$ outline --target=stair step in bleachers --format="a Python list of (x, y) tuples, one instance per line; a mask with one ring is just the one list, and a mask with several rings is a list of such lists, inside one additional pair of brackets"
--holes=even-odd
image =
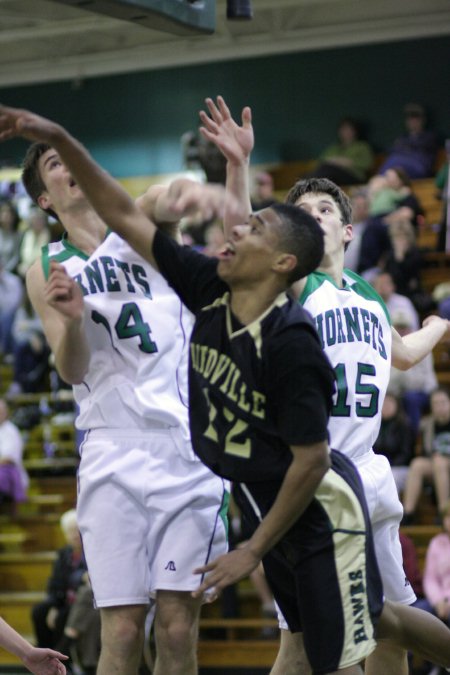
[(45, 592), (39, 591), (32, 592), (0, 593), (0, 611), (2, 618), (15, 628), (19, 633), (30, 636), (34, 633), (31, 619), (31, 611), (33, 606), (45, 598)]
[[(44, 514), (17, 514), (12, 520), (7, 516), (0, 516), (0, 552), (33, 552), (49, 550), (53, 551), (65, 545), (65, 540), (59, 523), (60, 513), (46, 513)], [(16, 535), (16, 544), (8, 542), (7, 536)]]
[(261, 640), (213, 640), (200, 640), (198, 647), (198, 662), (201, 667), (252, 668), (265, 668), (269, 669), (274, 663), (279, 647), (279, 640), (259, 639)]
[(18, 529), (7, 529), (4, 525), (0, 533), (0, 552), (16, 552), (23, 551), (24, 546), (29, 539), (29, 535), (24, 530)]
[(57, 554), (53, 551), (39, 551), (41, 552), (21, 553), (0, 553), (0, 588), (2, 589), (3, 595), (7, 595), (6, 591), (11, 592), (42, 592), (47, 586), (48, 579)]

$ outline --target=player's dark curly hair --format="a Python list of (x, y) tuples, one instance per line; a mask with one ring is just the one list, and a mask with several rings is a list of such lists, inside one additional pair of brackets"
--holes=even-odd
[(291, 204), (274, 203), (270, 208), (277, 213), (282, 223), (279, 230), (279, 245), (282, 250), (296, 256), (297, 264), (288, 277), (288, 283), (291, 284), (313, 272), (319, 265), (324, 254), (324, 233), (314, 217), (304, 210)]
[[(42, 193), (47, 189), (41, 177), (38, 163), (41, 156), (46, 152), (52, 148), (47, 143), (37, 142), (29, 146), (22, 164), (22, 182), (28, 194), (34, 203), (38, 204), (38, 199)], [(58, 220), (57, 214), (51, 209), (44, 210)]]

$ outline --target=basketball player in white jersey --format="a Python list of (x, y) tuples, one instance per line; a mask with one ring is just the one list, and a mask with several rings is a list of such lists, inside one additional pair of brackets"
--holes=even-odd
[[(372, 524), (376, 551), (386, 598), (394, 602), (411, 605), (416, 597), (404, 573), (398, 531), (403, 511), (388, 460), (372, 451), (372, 446), (379, 432), (382, 405), (388, 384), (391, 364), (404, 371), (424, 358), (447, 332), (450, 322), (436, 316), (427, 318), (422, 329), (402, 338), (391, 325), (389, 315), (383, 301), (369, 284), (351, 270), (344, 270), (344, 252), (352, 238), (351, 211), (350, 201), (342, 190), (326, 179), (310, 179), (296, 183), (285, 200), (303, 208), (316, 218), (325, 233), (325, 255), (317, 271), (296, 283), (293, 291), (313, 317), (325, 351), (335, 371), (337, 390), (329, 422), (330, 446), (351, 458), (358, 468), (362, 479)], [(217, 103), (207, 98), (209, 116), (204, 110), (200, 113), (203, 135), (219, 147), (227, 159), (227, 189), (241, 201), (242, 209), (235, 222), (232, 217), (225, 218), (228, 227), (251, 214), (248, 171), (250, 155), (254, 142), (250, 108), (243, 108), (241, 127), (234, 121), (222, 97), (218, 97)], [(286, 622), (281, 618), (281, 649), (270, 675), (303, 675), (311, 672), (304, 653), (301, 633), (289, 633)], [(371, 675), (408, 675), (407, 653), (387, 641), (380, 641), (375, 650), (366, 660), (365, 672)]]
[[(66, 232), (61, 242), (50, 244), (28, 273), (27, 287), (32, 303), (38, 311), (61, 378), (72, 384), (80, 410), (76, 425), (87, 433), (80, 449), (79, 486), (77, 513), (96, 604), (100, 608), (102, 621), (101, 652), (97, 674), (137, 675), (141, 659), (145, 621), (150, 595), (155, 598), (156, 675), (193, 675), (197, 673), (196, 644), (200, 603), (189, 593), (199, 585), (193, 569), (226, 549), (225, 519), (228, 495), (225, 482), (210, 472), (193, 453), (189, 434), (187, 400), (187, 347), (193, 319), (163, 277), (116, 235), (107, 231), (51, 145), (32, 144), (24, 161), (23, 181), (31, 197), (43, 210), (56, 214)], [(163, 222), (180, 218), (167, 211), (156, 187), (144, 197), (140, 204)]]

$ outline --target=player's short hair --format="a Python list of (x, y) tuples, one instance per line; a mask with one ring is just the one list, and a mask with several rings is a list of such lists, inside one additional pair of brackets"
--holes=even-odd
[[(29, 146), (22, 164), (22, 182), (29, 196), (34, 203), (38, 204), (38, 199), (42, 193), (47, 189), (42, 179), (39, 168), (39, 158), (52, 147), (48, 143), (36, 142)], [(43, 209), (50, 215), (57, 219), (57, 214), (51, 209)]]
[(291, 204), (296, 204), (301, 197), (308, 193), (320, 194), (321, 193), (328, 194), (338, 206), (340, 211), (343, 224), (348, 224), (352, 222), (352, 208), (350, 199), (344, 191), (329, 179), (325, 178), (308, 178), (297, 181), (287, 194), (285, 202)]
[(279, 246), (285, 252), (295, 255), (297, 263), (288, 278), (288, 283), (291, 284), (313, 272), (319, 265), (324, 254), (324, 235), (321, 228), (313, 216), (303, 209), (291, 204), (274, 203), (270, 208), (279, 216), (282, 224), (279, 230)]

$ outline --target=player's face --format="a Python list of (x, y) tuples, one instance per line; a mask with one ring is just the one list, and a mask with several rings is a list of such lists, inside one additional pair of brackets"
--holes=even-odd
[(232, 284), (260, 281), (272, 273), (272, 267), (279, 253), (277, 247), (279, 240), (279, 230), (281, 223), (279, 216), (270, 207), (251, 215), (248, 223), (234, 226), (229, 240), (219, 254), (218, 274), (225, 281)]
[(352, 241), (352, 224), (344, 224), (342, 221), (342, 216), (338, 206), (331, 196), (325, 193), (311, 193), (303, 194), (295, 204), (308, 212), (317, 220), (325, 235), (324, 239), (325, 249), (324, 257), (331, 256), (336, 253), (344, 250), (345, 243)]
[(39, 169), (41, 177), (46, 189), (39, 198), (38, 202), (42, 209), (51, 208), (57, 213), (61, 214), (70, 209), (73, 205), (85, 200), (81, 191), (73, 179), (70, 173), (61, 160), (57, 152), (52, 149), (48, 149), (39, 159)]

